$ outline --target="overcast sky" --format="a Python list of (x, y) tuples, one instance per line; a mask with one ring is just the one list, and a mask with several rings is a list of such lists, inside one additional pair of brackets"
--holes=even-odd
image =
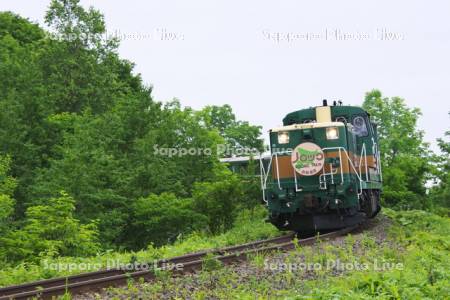
[[(135, 71), (141, 74), (145, 83), (153, 85), (155, 100), (165, 101), (176, 97), (186, 106), (197, 108), (210, 104), (230, 104), (239, 118), (263, 126), (265, 136), (268, 129), (280, 125), (284, 114), (305, 107), (320, 105), (322, 99), (336, 100), (342, 99), (345, 104), (361, 104), (365, 93), (374, 88), (380, 89), (385, 96), (399, 96), (405, 98), (408, 105), (421, 108), (423, 115), (418, 126), (426, 132), (426, 140), (432, 142), (450, 128), (450, 92), (450, 1), (386, 1), (331, 1), (236, 1), (188, 0), (141, 1), (83, 0), (82, 4), (87, 7), (92, 5), (104, 14), (109, 34), (116, 35), (122, 39), (119, 51), (122, 56), (136, 63)], [(11, 10), (43, 25), (43, 18), (50, 0), (0, 0), (0, 10)]]

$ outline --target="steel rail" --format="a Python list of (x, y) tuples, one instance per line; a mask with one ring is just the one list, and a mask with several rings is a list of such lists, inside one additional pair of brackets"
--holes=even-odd
[[(21, 284), (3, 288), (0, 288), (0, 299), (2, 299), (6, 296), (28, 292), (34, 292), (37, 290), (71, 284), (118, 275), (130, 273), (130, 270), (114, 269), (105, 269), (102, 270), (63, 277), (49, 279), (36, 281), (34, 282)], [(192, 253), (167, 259), (158, 260), (156, 265), (161, 266), (165, 264), (174, 264), (198, 260), (202, 257), (210, 253), (218, 255), (225, 253), (225, 252), (238, 251), (248, 248), (257, 247), (264, 244), (275, 243), (291, 240), (294, 236), (293, 232), (289, 234), (273, 238), (272, 238), (224, 248), (216, 249), (211, 249)]]
[[(142, 278), (147, 281), (154, 280), (156, 276), (154, 270), (150, 269), (138, 271), (129, 271), (118, 269), (109, 269), (75, 275), (66, 277), (56, 278), (2, 288), (0, 288), (0, 300), (15, 299), (29, 299), (33, 298), (46, 299), (52, 299), (52, 297), (63, 295), (67, 292), (73, 295), (88, 292), (100, 290), (101, 288), (122, 286), (127, 284), (131, 280)], [(205, 258), (208, 254), (224, 264), (229, 264), (247, 259), (247, 255), (249, 255), (263, 252), (286, 251), (293, 249), (298, 245), (308, 245), (313, 244), (319, 239), (328, 239), (342, 235), (351, 232), (359, 226), (354, 226), (336, 231), (308, 238), (297, 240), (297, 245), (294, 241), (295, 234), (294, 233), (274, 238), (218, 249), (207, 250), (161, 260), (157, 262), (158, 266), (181, 264), (182, 270), (173, 270), (173, 274), (184, 274), (201, 270)]]

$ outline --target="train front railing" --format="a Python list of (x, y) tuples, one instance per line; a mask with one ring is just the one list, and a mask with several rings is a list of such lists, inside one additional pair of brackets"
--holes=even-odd
[[(322, 172), (319, 176), (318, 188), (326, 190), (329, 183), (343, 185), (346, 181), (344, 174), (343, 162), (348, 163), (348, 169), (353, 171), (352, 173), (356, 175), (358, 182), (358, 198), (362, 193), (363, 183), (371, 182), (369, 177), (366, 147), (364, 143), (363, 143), (358, 161), (354, 160), (350, 157), (346, 149), (342, 147), (326, 147), (321, 149), (325, 154), (330, 151), (337, 151), (339, 154), (339, 168), (334, 168), (332, 163), (328, 164), (330, 171), (328, 172), (325, 171), (325, 164), (322, 170)], [(267, 160), (267, 157), (259, 157), (260, 164), (261, 186), (263, 193), (263, 199), (265, 203), (267, 203), (266, 194), (265, 196), (269, 177), (271, 173), (275, 159), (276, 185), (278, 189), (282, 190), (280, 179), (279, 161), (277, 157), (282, 156), (292, 155), (292, 150), (275, 152), (268, 158), (267, 171), (263, 161)], [(295, 191), (301, 193), (302, 189), (301, 185), (299, 185), (300, 179), (292, 164), (289, 166), (291, 167), (295, 185)], [(381, 179), (381, 167), (379, 155), (379, 151), (376, 151), (375, 155), (377, 171)], [(363, 164), (365, 171), (365, 179), (362, 178), (362, 168)], [(357, 161), (357, 165), (356, 167), (354, 161)]]

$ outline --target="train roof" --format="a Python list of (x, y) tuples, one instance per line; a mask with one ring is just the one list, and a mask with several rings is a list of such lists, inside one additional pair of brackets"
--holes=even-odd
[[(314, 123), (294, 124), (288, 125), (271, 129), (271, 132), (287, 131), (291, 131), (301, 129), (312, 129), (317, 128), (330, 127), (332, 126), (337, 127), (344, 126), (344, 122), (324, 122), (320, 123)], [(350, 123), (348, 126), (352, 126)]]
[[(283, 125), (287, 125), (303, 123), (307, 120), (315, 120), (316, 116), (315, 107), (311, 107), (309, 108), (303, 109), (292, 112), (286, 115), (283, 120)], [(367, 112), (362, 108), (358, 106), (351, 106), (335, 105), (330, 106), (331, 110), (332, 117), (333, 119), (337, 117), (342, 116), (348, 117), (352, 115), (359, 114), (367, 114)]]

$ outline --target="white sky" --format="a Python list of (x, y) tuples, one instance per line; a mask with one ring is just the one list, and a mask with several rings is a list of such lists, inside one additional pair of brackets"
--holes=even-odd
[[(380, 89), (385, 96), (402, 96), (409, 106), (419, 107), (424, 112), (418, 126), (426, 132), (426, 141), (433, 142), (450, 128), (450, 92), (450, 1), (381, 0), (373, 1), (342, 0), (338, 1), (251, 1), (173, 0), (155, 1), (81, 0), (84, 6), (94, 6), (105, 15), (108, 31), (113, 34), (126, 34), (135, 36), (123, 39), (119, 51), (121, 56), (136, 63), (135, 71), (141, 74), (145, 82), (154, 86), (154, 99), (164, 101), (176, 97), (185, 105), (198, 109), (209, 104), (230, 104), (239, 118), (264, 127), (264, 136), (269, 128), (280, 125), (283, 117), (289, 112), (306, 107), (320, 105), (322, 99), (343, 100), (345, 104), (361, 104), (365, 93), (374, 88)], [(43, 25), (43, 18), (50, 0), (0, 0), (0, 10), (11, 10)], [(346, 40), (336, 38), (334, 30), (354, 36)], [(395, 40), (381, 40), (381, 32), (389, 32)], [(275, 40), (276, 32), (285, 38), (288, 32), (294, 40)], [(161, 39), (161, 32), (166, 32), (165, 38)]]

